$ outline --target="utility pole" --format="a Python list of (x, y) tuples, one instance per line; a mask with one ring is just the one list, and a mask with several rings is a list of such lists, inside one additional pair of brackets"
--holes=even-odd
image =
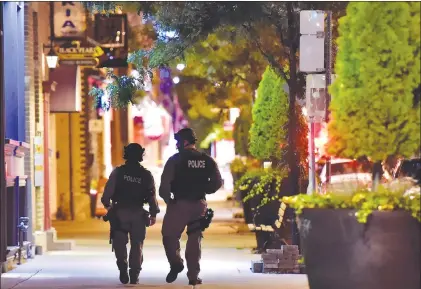
[(308, 73), (306, 79), (306, 97), (307, 119), (309, 123), (309, 185), (307, 193), (312, 195), (316, 190), (315, 153), (315, 122), (320, 122), (324, 118), (325, 112), (324, 107), (321, 115), (319, 105), (320, 91), (320, 83), (322, 80), (320, 75), (325, 69), (324, 54), (325, 50), (324, 20), (325, 16), (324, 11), (300, 11), (300, 71)]
[[(326, 50), (327, 48), (326, 55), (326, 86), (325, 90), (326, 94), (326, 111), (325, 120), (328, 124), (330, 114), (329, 109), (331, 98), (330, 94), (328, 89), (331, 84), (332, 80), (332, 22), (332, 12), (327, 10), (326, 25)], [(329, 184), (331, 175), (331, 161), (330, 156), (327, 156), (326, 167), (326, 183)]]

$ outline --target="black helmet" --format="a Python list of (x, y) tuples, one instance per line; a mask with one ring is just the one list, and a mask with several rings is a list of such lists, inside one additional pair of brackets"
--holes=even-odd
[(130, 144), (124, 147), (124, 159), (130, 161), (135, 161), (139, 162), (143, 161), (143, 158), (145, 150), (140, 144), (136, 143), (130, 143)]
[(195, 144), (197, 140), (195, 133), (191, 128), (184, 128), (180, 130), (174, 135), (176, 141), (177, 139), (177, 142), (182, 142), (186, 141), (190, 144)]

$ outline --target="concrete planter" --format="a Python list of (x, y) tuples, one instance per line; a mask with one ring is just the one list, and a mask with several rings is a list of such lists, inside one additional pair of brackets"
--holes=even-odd
[(330, 209), (305, 209), (299, 219), (302, 247), (310, 289), (371, 289), (377, 288), (386, 289), (420, 289), (420, 223), (406, 212), (401, 211), (387, 212), (375, 211), (369, 218), (366, 224), (359, 224), (355, 217), (355, 211), (340, 209), (336, 210)]

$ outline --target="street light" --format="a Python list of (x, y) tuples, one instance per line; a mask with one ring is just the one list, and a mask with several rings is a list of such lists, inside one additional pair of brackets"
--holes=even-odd
[[(50, 45), (49, 47), (50, 49), (46, 57), (48, 68), (53, 69), (57, 67), (58, 60), (59, 56), (55, 53), (53, 44), (54, 34), (54, 17), (53, 19), (54, 3), (50, 1), (50, 13), (49, 17), (50, 23)], [(45, 46), (44, 44), (44, 48), (49, 48)]]
[(173, 80), (174, 84), (178, 84), (180, 82), (180, 78), (177, 76), (173, 78)]
[(57, 67), (58, 59), (59, 58), (57, 54), (55, 52), (52, 46), (51, 45), (50, 51), (48, 53), (46, 57), (48, 67), (51, 69), (53, 69)]
[(177, 69), (177, 70), (181, 71), (187, 66), (185, 64), (181, 63), (179, 65), (178, 63), (176, 67)]

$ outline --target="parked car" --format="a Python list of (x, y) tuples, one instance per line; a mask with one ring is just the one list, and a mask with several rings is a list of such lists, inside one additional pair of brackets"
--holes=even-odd
[(354, 191), (359, 188), (364, 187), (371, 188), (372, 178), (372, 170), (373, 164), (368, 161), (360, 161), (348, 159), (331, 159), (331, 167), (330, 182), (331, 183), (327, 184), (326, 173), (327, 167), (325, 163), (322, 170), (320, 174), (320, 182), (319, 189), (321, 193), (325, 193), (328, 191), (334, 190), (337, 192), (341, 191), (346, 192), (350, 192)]
[(394, 171), (393, 180), (393, 186), (399, 186), (405, 190), (405, 194), (421, 194), (421, 158), (414, 158), (412, 159), (403, 159), (399, 161)]
[(399, 161), (395, 169), (394, 174), (394, 179), (400, 179), (408, 177), (415, 179), (419, 184), (421, 182), (421, 178), (420, 174), (421, 170), (421, 158), (416, 158), (412, 159), (404, 159)]

